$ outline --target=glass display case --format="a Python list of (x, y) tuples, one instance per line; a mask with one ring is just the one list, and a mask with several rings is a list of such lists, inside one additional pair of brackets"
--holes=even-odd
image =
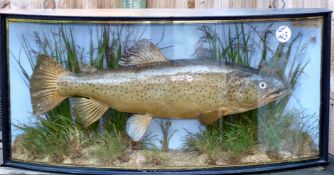
[(330, 32), (331, 12), (325, 9), (237, 10), (182, 10), (172, 9), (126, 10), (1, 10), (1, 114), (3, 125), (4, 165), (55, 172), (99, 174), (112, 173), (153, 173), (170, 172), (198, 174), (256, 172), (325, 164), (327, 160), (330, 64)]

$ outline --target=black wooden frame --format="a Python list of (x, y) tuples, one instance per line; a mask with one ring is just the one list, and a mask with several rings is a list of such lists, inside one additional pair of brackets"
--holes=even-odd
[[(123, 173), (130, 174), (146, 173), (159, 174), (167, 174), (171, 173), (184, 174), (228, 174), (255, 173), (267, 171), (283, 170), (288, 169), (324, 165), (328, 164), (328, 142), (329, 114), (330, 82), (330, 65), (331, 21), (331, 11), (324, 9), (319, 9), (318, 11), (314, 11), (299, 13), (297, 9), (294, 13), (284, 13), (284, 9), (280, 14), (257, 13), (254, 9), (256, 13), (243, 16), (208, 16), (194, 17), (190, 16), (184, 17), (149, 17), (145, 16), (131, 17), (114, 17), (110, 16), (96, 17), (84, 16), (79, 17), (51, 16), (43, 15), (43, 16), (15, 14), (0, 13), (0, 53), (1, 63), (0, 68), (1, 94), (1, 104), (0, 113), (2, 118), (3, 158), (3, 166), (15, 167), (33, 170), (66, 173), (93, 174), (119, 174)], [(141, 170), (106, 168), (98, 168), (59, 166), (36, 163), (29, 163), (16, 161), (11, 159), (11, 135), (9, 93), (9, 85), (8, 67), (7, 34), (6, 21), (11, 18), (20, 19), (45, 20), (60, 20), (81, 21), (85, 20), (98, 21), (108, 21), (112, 20), (123, 21), (140, 21), (147, 20), (151, 21), (196, 20), (232, 20), (255, 19), (295, 18), (300, 17), (323, 17), (323, 29), (321, 73), (321, 98), (320, 121), (320, 146), (320, 156), (316, 159), (293, 162), (275, 163), (263, 165), (242, 166), (188, 170)]]

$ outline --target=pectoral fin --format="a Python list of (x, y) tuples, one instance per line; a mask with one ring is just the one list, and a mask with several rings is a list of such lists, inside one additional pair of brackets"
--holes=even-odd
[(152, 116), (148, 114), (142, 115), (136, 114), (138, 115), (134, 115), (127, 120), (126, 130), (127, 134), (131, 137), (133, 141), (139, 141), (144, 135), (152, 119)]
[(107, 111), (109, 107), (106, 105), (98, 102), (92, 99), (84, 98), (75, 98), (74, 101), (74, 110), (77, 117), (79, 123), (80, 123), (85, 127), (87, 127), (96, 121), (100, 118), (101, 118), (103, 114)]
[(201, 114), (199, 117), (199, 119), (201, 123), (206, 125), (210, 125), (214, 123), (216, 121), (222, 116), (223, 116), (224, 112), (225, 111), (218, 110), (216, 111), (210, 112)]

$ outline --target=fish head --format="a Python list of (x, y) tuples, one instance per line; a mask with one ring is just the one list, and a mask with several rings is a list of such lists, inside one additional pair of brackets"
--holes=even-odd
[(234, 86), (233, 91), (233, 95), (237, 103), (237, 108), (238, 106), (241, 111), (245, 111), (259, 107), (279, 99), (291, 93), (291, 87), (289, 83), (283, 78), (270, 76), (266, 75), (256, 74), (247, 74), (247, 76), (239, 77), (238, 81), (239, 85), (238, 86)]

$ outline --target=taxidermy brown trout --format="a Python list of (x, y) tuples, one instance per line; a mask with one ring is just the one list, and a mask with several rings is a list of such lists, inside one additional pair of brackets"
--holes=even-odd
[(40, 55), (30, 81), (31, 98), (34, 114), (39, 115), (50, 111), (68, 97), (74, 97), (74, 109), (78, 119), (86, 127), (97, 121), (110, 107), (120, 112), (135, 113), (127, 122), (127, 132), (132, 139), (136, 141), (141, 139), (150, 123), (152, 117), (167, 118), (198, 119), (205, 125), (211, 124), (221, 117), (251, 110), (283, 97), (290, 92), (289, 86), (283, 79), (268, 75), (261, 74), (258, 70), (249, 67), (225, 64), (221, 65), (214, 61), (197, 59), (193, 60), (177, 60), (169, 61), (161, 54), (159, 49), (147, 40), (141, 40), (128, 50), (120, 62), (123, 67), (107, 71), (79, 73), (72, 73), (66, 70), (51, 57)]

